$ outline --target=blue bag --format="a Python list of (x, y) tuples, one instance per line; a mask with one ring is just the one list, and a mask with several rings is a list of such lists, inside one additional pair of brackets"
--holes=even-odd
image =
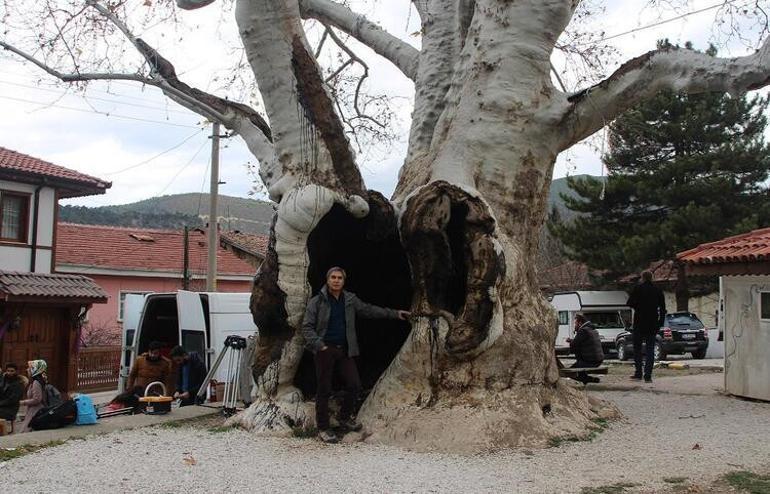
[(77, 418), (75, 422), (76, 425), (91, 425), (97, 423), (97, 416), (96, 409), (90, 396), (82, 394), (75, 397), (75, 401), (77, 408)]

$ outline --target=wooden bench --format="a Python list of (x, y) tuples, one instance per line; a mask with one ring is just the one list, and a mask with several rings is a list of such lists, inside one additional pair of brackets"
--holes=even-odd
[(598, 366), (600, 367), (576, 368), (571, 368), (564, 367), (559, 369), (560, 377), (573, 377), (579, 373), (583, 372), (587, 374), (608, 374), (608, 366)]

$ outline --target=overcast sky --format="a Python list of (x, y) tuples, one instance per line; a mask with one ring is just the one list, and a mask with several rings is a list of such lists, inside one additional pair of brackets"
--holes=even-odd
[[(0, 145), (111, 181), (113, 186), (105, 195), (71, 200), (66, 202), (90, 206), (127, 203), (163, 194), (208, 191), (208, 168), (210, 161), (210, 126), (201, 125), (201, 118), (168, 100), (155, 88), (142, 88), (127, 82), (92, 84), (85, 94), (69, 91), (42, 72), (0, 50)], [(171, 36), (156, 32), (141, 33), (149, 39), (163, 40), (163, 53), (175, 64), (182, 79), (194, 86), (216, 90), (226, 74), (233, 46), (237, 45), (237, 33), (228, 13), (222, 25), (212, 21), (211, 9), (217, 9), (217, 3), (199, 11), (181, 13), (186, 23), (196, 27), (195, 34), (186, 36), (182, 45), (172, 43)], [(399, 131), (401, 138), (391, 148), (369, 153), (360, 163), (368, 186), (389, 196), (395, 187), (397, 172), (404, 158), (413, 85), (388, 63), (364, 49), (358, 49), (370, 64), (371, 83), (374, 88), (405, 99), (398, 99)], [(705, 48), (714, 37), (715, 8), (614, 38), (612, 42), (619, 52), (618, 63), (654, 48), (656, 40), (665, 37), (678, 44), (693, 40), (697, 48)], [(641, 9), (647, 2), (640, 0), (612, 0), (603, 15), (595, 18), (591, 28), (611, 36), (690, 12), (707, 9), (718, 1), (697, 0), (678, 12)], [(255, 161), (238, 137), (223, 142), (221, 165), (222, 194), (245, 197), (253, 187), (246, 169), (246, 163)], [(420, 42), (412, 34), (418, 29), (416, 14), (407, 15), (409, 1), (389, 1), (372, 6), (370, 2), (352, 1), (354, 8), (365, 13), (392, 33), (416, 45)], [(580, 145), (558, 160), (554, 177), (583, 173), (598, 175), (603, 173), (597, 150), (601, 148), (601, 134), (594, 138), (592, 146)], [(722, 48), (720, 56), (744, 55), (749, 49), (745, 44), (735, 40)], [(554, 64), (560, 72), (564, 70), (564, 61), (555, 57)], [(734, 4), (754, 4), (753, 0)]]

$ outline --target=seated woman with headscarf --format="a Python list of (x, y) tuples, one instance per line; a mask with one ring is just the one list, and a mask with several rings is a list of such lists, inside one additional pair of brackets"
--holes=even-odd
[(47, 363), (43, 360), (32, 360), (27, 363), (27, 372), (30, 378), (30, 382), (27, 391), (27, 399), (19, 401), (21, 406), (26, 406), (25, 418), (21, 425), (19, 432), (30, 432), (29, 423), (38, 411), (46, 406), (45, 387), (47, 383)]

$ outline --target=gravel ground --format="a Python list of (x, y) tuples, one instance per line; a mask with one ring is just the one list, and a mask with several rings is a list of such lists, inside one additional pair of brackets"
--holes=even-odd
[(133, 430), (72, 442), (0, 464), (0, 492), (71, 492), (94, 493), (115, 492), (315, 492), (580, 492), (581, 488), (621, 483), (639, 484), (633, 491), (658, 492), (666, 488), (664, 477), (685, 477), (702, 485), (733, 469), (766, 470), (770, 465), (770, 405), (713, 395), (692, 396), (636, 391), (602, 391), (595, 394), (616, 404), (626, 416), (590, 442), (564, 443), (561, 447), (530, 451), (515, 451), (469, 456), (415, 453), (388, 447), (358, 444), (325, 446), (313, 439), (279, 439), (255, 437), (243, 431), (212, 432), (190, 428)]

